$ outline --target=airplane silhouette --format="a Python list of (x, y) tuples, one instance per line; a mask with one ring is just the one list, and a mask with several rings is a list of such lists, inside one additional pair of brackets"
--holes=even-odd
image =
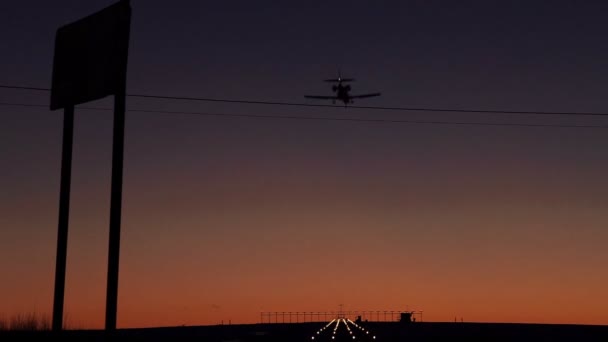
[(348, 85), (343, 85), (343, 83), (352, 82), (355, 80), (352, 78), (342, 78), (338, 72), (338, 78), (334, 79), (327, 79), (323, 81), (326, 82), (337, 83), (332, 86), (332, 91), (337, 94), (333, 96), (311, 95), (304, 95), (305, 98), (313, 99), (330, 100), (335, 104), (336, 101), (342, 101), (345, 107), (350, 103), (354, 103), (353, 99), (367, 98), (372, 97), (380, 96), (382, 94), (378, 92), (374, 93), (363, 94), (357, 95), (350, 95), (351, 86), (347, 84)]

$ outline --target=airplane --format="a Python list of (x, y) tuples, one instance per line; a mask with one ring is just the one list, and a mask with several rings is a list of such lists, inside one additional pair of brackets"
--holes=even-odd
[(381, 94), (380, 92), (364, 94), (356, 95), (350, 95), (349, 93), (351, 89), (351, 85), (343, 85), (343, 83), (352, 82), (355, 80), (352, 78), (342, 78), (338, 72), (338, 77), (335, 79), (328, 79), (322, 80), (325, 82), (338, 83), (332, 86), (333, 92), (337, 94), (333, 96), (309, 95), (304, 95), (305, 98), (313, 99), (330, 100), (335, 104), (336, 101), (342, 101), (345, 107), (350, 103), (354, 103), (353, 99), (366, 98), (380, 96)]

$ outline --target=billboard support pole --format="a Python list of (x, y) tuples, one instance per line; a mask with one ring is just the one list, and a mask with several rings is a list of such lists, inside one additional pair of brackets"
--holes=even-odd
[(57, 243), (54, 296), (53, 308), (52, 327), (53, 332), (62, 330), (63, 324), (63, 316), (67, 249), (70, 196), (73, 136), (74, 114), (74, 105), (69, 105), (64, 108), (63, 136), (62, 149), (62, 156), (60, 186), (59, 213)]
[(110, 215), (109, 250), (108, 257), (107, 289), (106, 304), (106, 315), (105, 330), (116, 330), (119, 265), (121, 220), (122, 187), (123, 179), (124, 133), (125, 127), (125, 91), (124, 86), (114, 95), (114, 122), (112, 164), (111, 194)]

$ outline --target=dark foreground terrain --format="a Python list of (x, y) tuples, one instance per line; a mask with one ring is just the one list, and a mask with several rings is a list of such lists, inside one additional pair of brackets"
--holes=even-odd
[(0, 341), (48, 341), (52, 340), (71, 341), (162, 341), (180, 342), (185, 341), (238, 342), (295, 341), (324, 342), (360, 342), (427, 341), (576, 341), (608, 341), (608, 326), (586, 325), (571, 325), (495, 323), (447, 323), (425, 322), (410, 323), (384, 322), (371, 322), (359, 324), (363, 329), (352, 334), (344, 329), (333, 336), (331, 327), (316, 334), (326, 323), (263, 324), (171, 327), (158, 328), (120, 329), (111, 335), (99, 330), (82, 330), (66, 331), (58, 334), (50, 332), (28, 332), (8, 331), (0, 332)]

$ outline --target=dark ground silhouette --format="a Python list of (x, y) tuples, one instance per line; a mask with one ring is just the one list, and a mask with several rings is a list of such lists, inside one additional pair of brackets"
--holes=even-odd
[[(394, 322), (363, 322), (362, 326), (368, 328), (377, 337), (374, 341), (382, 342), (405, 341), (516, 341), (608, 341), (608, 326), (589, 325), (541, 324), (434, 322), (419, 322), (406, 324)], [(39, 332), (0, 332), (0, 340), (5, 341), (26, 340), (45, 341), (53, 337), (60, 337), (60, 340), (99, 341), (119, 340), (132, 341), (223, 341), (264, 342), (310, 341), (315, 332), (327, 323), (315, 323), (265, 324), (200, 326), (129, 329), (118, 329), (109, 335), (102, 330), (67, 331), (56, 333), (51, 331)], [(332, 342), (355, 341), (344, 333), (332, 341), (327, 334), (325, 339)], [(321, 337), (314, 342), (324, 341)]]

